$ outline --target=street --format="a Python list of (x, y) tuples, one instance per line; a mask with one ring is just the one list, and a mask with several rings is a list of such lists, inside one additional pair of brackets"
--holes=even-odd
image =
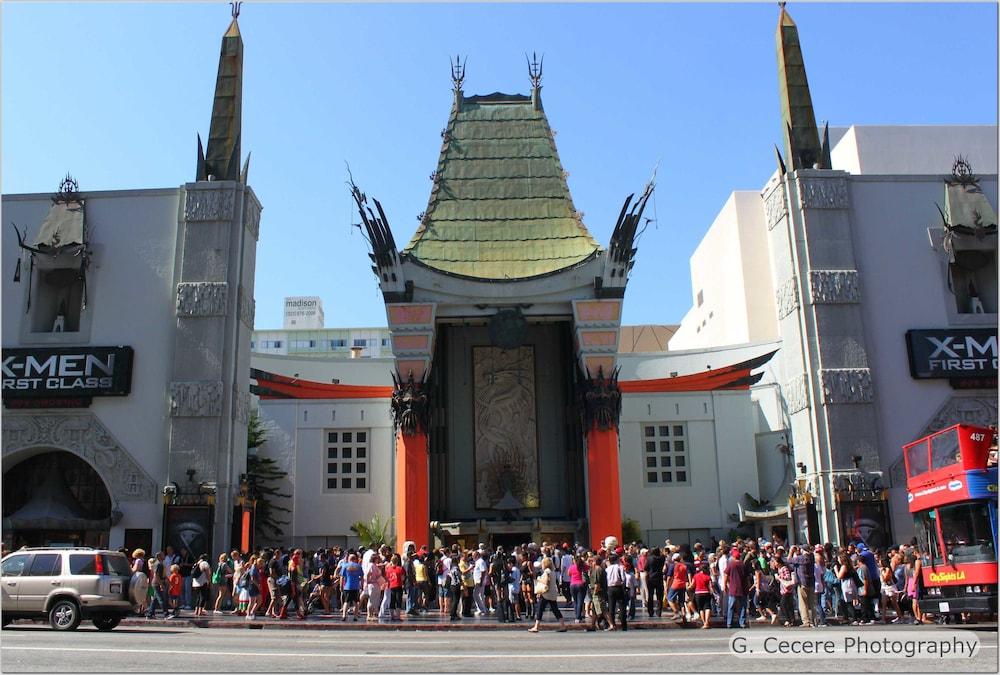
[[(623, 634), (555, 633), (550, 623), (542, 634), (482, 631), (452, 632), (336, 630), (330, 631), (275, 629), (268, 630), (122, 627), (104, 634), (85, 624), (75, 632), (58, 633), (40, 625), (14, 625), (0, 633), (0, 668), (5, 672), (123, 672), (206, 672), (221, 673), (282, 671), (351, 672), (488, 672), (583, 671), (587, 672), (714, 671), (770, 670), (788, 672), (814, 672), (846, 667), (839, 658), (783, 658), (763, 661), (738, 658), (729, 653), (730, 630), (633, 630)], [(981, 642), (980, 652), (973, 659), (953, 660), (927, 659), (852, 659), (847, 667), (856, 672), (996, 672), (997, 636), (995, 624), (974, 632)], [(968, 630), (926, 627), (921, 637), (971, 636)], [(790, 638), (809, 636), (809, 630), (785, 630), (776, 632)]]

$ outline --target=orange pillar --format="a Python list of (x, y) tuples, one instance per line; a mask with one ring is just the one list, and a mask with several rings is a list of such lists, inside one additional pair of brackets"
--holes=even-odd
[(413, 541), (419, 547), (430, 543), (428, 453), (428, 438), (426, 433), (405, 434), (399, 431), (396, 442), (395, 515), (397, 549), (401, 551), (405, 541)]
[(594, 424), (589, 429), (587, 435), (587, 462), (588, 514), (591, 540), (595, 550), (603, 545), (604, 538), (610, 535), (622, 542), (622, 525), (618, 449), (618, 432), (615, 426), (603, 431)]

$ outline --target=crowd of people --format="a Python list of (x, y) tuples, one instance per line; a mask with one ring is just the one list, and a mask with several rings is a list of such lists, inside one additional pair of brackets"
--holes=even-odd
[(635, 616), (663, 617), (709, 629), (714, 618), (729, 628), (747, 627), (751, 621), (786, 626), (823, 626), (831, 622), (861, 625), (892, 622), (927, 623), (919, 608), (921, 555), (914, 545), (873, 552), (862, 543), (848, 545), (784, 546), (780, 540), (738, 539), (730, 545), (724, 541), (651, 547), (636, 542), (622, 546), (611, 536), (596, 551), (568, 544), (528, 543), (508, 550), (451, 546), (434, 550), (408, 542), (401, 556), (385, 545), (358, 550), (336, 547), (307, 552), (300, 549), (263, 549), (247, 555), (235, 550), (214, 559), (168, 548), (149, 558), (141, 548), (132, 552), (132, 597), (149, 619), (159, 611), (168, 619), (187, 609), (197, 617), (226, 612), (246, 617), (304, 618), (311, 612), (339, 618), (343, 621), (400, 621), (402, 616), (433, 615), (456, 622), (468, 617), (493, 617), (501, 623), (528, 621), (536, 632), (547, 609), (566, 630), (560, 598), (574, 620), (590, 630), (626, 630)]

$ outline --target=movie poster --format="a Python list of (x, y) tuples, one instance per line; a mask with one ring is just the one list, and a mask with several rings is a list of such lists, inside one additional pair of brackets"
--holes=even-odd
[(195, 558), (202, 553), (212, 554), (211, 548), (212, 538), (212, 518), (214, 506), (190, 506), (166, 505), (164, 519), (164, 548), (168, 545), (173, 547), (175, 553), (179, 553), (181, 548), (187, 548)]

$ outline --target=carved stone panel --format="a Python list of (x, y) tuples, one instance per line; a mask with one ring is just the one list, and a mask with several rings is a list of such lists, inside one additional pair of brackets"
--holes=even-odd
[(252, 331), (254, 327), (255, 311), (255, 300), (246, 290), (241, 284), (238, 290), (238, 311), (239, 319)]
[(505, 350), (496, 347), (478, 346), (473, 348), (474, 390), (474, 423), (475, 499), (476, 508), (512, 511), (522, 508), (537, 508), (539, 504), (539, 480), (536, 415), (534, 347), (527, 347)]
[(188, 382), (171, 382), (170, 387), (170, 416), (175, 417), (216, 417), (222, 415), (222, 402), (224, 389), (222, 381), (192, 381)]
[(849, 368), (845, 369), (820, 369), (819, 374), (825, 404), (838, 404), (871, 403), (874, 399), (874, 394), (871, 374), (869, 368)]
[(185, 192), (185, 198), (184, 217), (186, 221), (194, 222), (201, 221), (224, 221), (232, 219), (234, 208), (234, 191), (225, 189), (194, 189), (188, 188)]
[(846, 209), (849, 205), (849, 200), (847, 182), (845, 178), (798, 177), (799, 208), (826, 209)]
[(178, 316), (223, 316), (227, 314), (228, 286), (227, 282), (182, 282), (177, 285), (176, 311)]
[(802, 410), (809, 408), (808, 384), (805, 373), (792, 378), (785, 383), (782, 388), (788, 414), (790, 415)]
[(50, 448), (68, 451), (80, 457), (92, 465), (105, 481), (114, 500), (120, 502), (155, 502), (157, 497), (157, 485), (130, 453), (122, 447), (110, 432), (93, 413), (37, 414), (5, 412), (2, 427), (2, 453), (4, 457), (12, 456), (23, 450), (38, 448)]
[(242, 390), (234, 384), (233, 391), (232, 419), (237, 422), (244, 425), (249, 422), (250, 412), (250, 394), (248, 390)]
[(259, 226), (261, 211), (261, 204), (248, 193), (245, 198), (244, 206), (243, 219), (243, 224), (256, 242), (259, 238)]
[(775, 188), (768, 194), (764, 198), (764, 205), (768, 228), (771, 231), (787, 214), (786, 192), (784, 182), (779, 182)]
[(793, 276), (780, 286), (775, 292), (777, 313), (778, 319), (782, 319), (795, 311), (799, 306), (799, 300), (797, 286), (797, 277)]
[(831, 304), (858, 303), (861, 299), (861, 292), (858, 272), (854, 270), (821, 270), (819, 271), (811, 271), (809, 276), (811, 300), (813, 304)]

